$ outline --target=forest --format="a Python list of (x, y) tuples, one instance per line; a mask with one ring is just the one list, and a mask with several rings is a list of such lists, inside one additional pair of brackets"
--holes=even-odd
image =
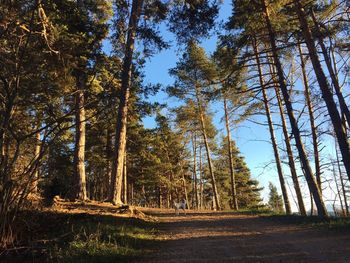
[[(212, 0), (2, 0), (0, 4), (0, 203), (0, 249), (10, 248), (23, 236), (16, 226), (26, 210), (44, 209), (58, 199), (81, 204), (108, 203), (117, 210), (132, 207), (172, 209), (175, 202), (185, 201), (188, 209), (196, 211), (244, 211), (267, 210), (288, 215), (315, 216), (321, 220), (337, 217), (349, 217), (350, 179), (349, 105), (350, 43), (350, 2), (346, 0), (231, 0), (229, 18), (221, 22), (219, 15), (223, 2)], [(278, 180), (270, 183), (268, 200), (261, 195), (263, 187), (248, 165), (235, 140), (238, 125), (253, 125), (267, 130), (266, 145), (273, 154), (270, 165)], [(168, 73), (174, 81), (171, 85), (148, 83), (146, 73), (147, 64), (156, 54), (171, 48), (176, 49), (177, 61)], [(215, 35), (217, 39), (215, 52), (207, 52), (202, 43)], [(220, 121), (226, 129), (218, 129), (214, 104), (221, 109)], [(144, 127), (145, 117), (154, 117), (155, 127)], [(176, 104), (156, 99), (161, 92)], [(168, 41), (164, 31), (173, 36), (174, 41)]]

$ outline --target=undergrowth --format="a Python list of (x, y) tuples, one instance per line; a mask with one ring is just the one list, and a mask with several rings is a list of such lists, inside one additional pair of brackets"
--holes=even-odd
[(23, 213), (18, 223), (20, 229), (18, 241), (15, 247), (0, 254), (0, 258), (8, 262), (98, 262), (127, 262), (132, 261), (140, 255), (151, 251), (155, 246), (155, 236), (154, 223), (134, 218), (126, 218), (103, 215), (93, 215), (84, 213), (78, 214), (69, 214), (50, 212), (34, 212), (32, 211)]

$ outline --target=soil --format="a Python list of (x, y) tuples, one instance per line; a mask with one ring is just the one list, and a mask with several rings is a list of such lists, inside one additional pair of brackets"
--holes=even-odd
[(186, 216), (182, 214), (175, 216), (173, 210), (145, 209), (142, 211), (157, 218), (159, 222), (158, 227), (159, 232), (157, 246), (155, 251), (142, 257), (137, 262), (213, 262), (217, 263), (222, 262), (298, 262), (327, 262), (331, 263), (342, 262), (350, 262), (350, 228), (329, 229), (312, 226), (308, 226), (259, 216), (219, 212), (188, 212)]

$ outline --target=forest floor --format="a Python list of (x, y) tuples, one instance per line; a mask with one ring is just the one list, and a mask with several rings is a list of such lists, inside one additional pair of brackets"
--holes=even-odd
[(276, 216), (260, 215), (249, 212), (237, 212), (187, 211), (187, 215), (181, 214), (177, 217), (171, 209), (132, 208), (122, 213), (111, 204), (94, 202), (83, 203), (60, 200), (52, 207), (39, 210), (28, 210), (20, 213), (15, 228), (19, 234), (18, 241), (14, 247), (6, 251), (0, 251), (0, 262), (75, 262), (142, 262), (146, 263), (169, 262), (257, 262), (350, 262), (350, 220), (346, 219), (334, 220), (325, 224), (316, 218), (305, 218), (297, 216)]
[(305, 221), (296, 216), (264, 216), (234, 213), (230, 212), (188, 212), (186, 216), (182, 215), (177, 216), (170, 210), (149, 209), (146, 213), (151, 214), (159, 220), (158, 229), (159, 230), (157, 239), (161, 241), (156, 251), (143, 257), (138, 262), (250, 262), (258, 263), (269, 262), (308, 262), (350, 262), (350, 226), (335, 224), (310, 223), (314, 220)]

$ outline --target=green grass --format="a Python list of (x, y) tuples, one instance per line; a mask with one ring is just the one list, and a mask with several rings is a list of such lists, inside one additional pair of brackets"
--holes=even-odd
[(92, 223), (90, 222), (80, 226), (80, 230), (74, 233), (74, 239), (68, 243), (64, 250), (60, 249), (53, 250), (53, 257), (60, 259), (60, 262), (111, 262), (111, 260), (130, 260), (140, 255), (145, 252), (143, 248), (147, 242), (149, 243), (153, 240), (155, 231), (153, 229), (143, 228), (139, 226), (131, 225), (125, 223), (120, 226), (116, 225), (116, 222), (107, 220), (107, 221), (100, 223)]
[(266, 219), (288, 224), (293, 224), (313, 227), (317, 228), (328, 229), (333, 230), (350, 229), (350, 218), (338, 217), (331, 217), (328, 219), (323, 219), (319, 217), (315, 216), (308, 216), (292, 215), (272, 214), (270, 215), (262, 215), (262, 217), (266, 218)]
[(49, 212), (28, 212), (21, 215), (22, 221), (26, 221), (26, 227), (21, 230), (20, 242), (18, 246), (25, 248), (17, 253), (7, 254), (6, 259), (10, 262), (29, 262), (49, 262), (123, 262), (130, 262), (134, 260), (138, 257), (153, 250), (157, 241), (155, 240), (156, 232), (154, 223), (132, 218), (123, 218), (104, 215), (92, 215), (84, 213), (80, 214), (68, 214)]

